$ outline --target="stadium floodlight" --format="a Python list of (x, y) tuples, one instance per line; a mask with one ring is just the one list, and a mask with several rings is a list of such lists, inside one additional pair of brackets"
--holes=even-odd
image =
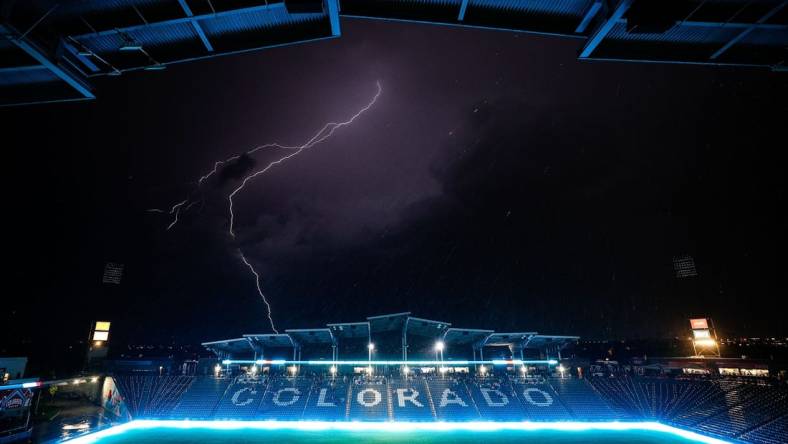
[(520, 369), (523, 374), (523, 375), (527, 374), (527, 369), (525, 365), (522, 365)]
[(482, 364), (479, 368), (479, 373), (482, 375), (486, 374), (487, 370), (487, 368), (483, 365)]
[(443, 351), (445, 347), (445, 343), (444, 342), (439, 340), (439, 341), (436, 342), (435, 346), (435, 350), (439, 352), (441, 352)]
[(371, 351), (375, 349), (375, 344), (370, 342), (367, 347), (369, 348), (367, 349)]
[(696, 346), (707, 347), (712, 347), (716, 346), (716, 342), (714, 339), (708, 338), (706, 339), (698, 339), (694, 341), (694, 342)]
[(337, 372), (337, 367), (335, 366), (331, 366), (329, 370), (329, 372), (333, 375), (335, 375)]
[(442, 366), (441, 366), (439, 370), (441, 374), (442, 373), (446, 373), (448, 371), (448, 367)]
[(250, 370), (253, 375), (257, 373), (258, 369), (256, 365), (253, 365)]
[(120, 51), (143, 51), (142, 45), (129, 36), (123, 35), (124, 41), (118, 49)]
[(402, 370), (403, 370), (404, 375), (405, 374), (407, 374), (411, 371), (410, 370), (409, 366), (405, 365)]
[(221, 371), (221, 365), (217, 364), (216, 365), (214, 368), (215, 377), (216, 376), (218, 376)]

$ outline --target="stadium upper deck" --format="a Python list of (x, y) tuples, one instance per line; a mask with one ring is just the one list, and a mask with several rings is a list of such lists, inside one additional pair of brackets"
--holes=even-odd
[(337, 0), (32, 0), (24, 1), (0, 0), (0, 105), (93, 99), (90, 77), (117, 74), (136, 69), (159, 70), (169, 64), (219, 55), (340, 36), (340, 16), (407, 21), (539, 33), (587, 40), (579, 54), (579, 59), (748, 66), (785, 70), (788, 47), (788, 9), (785, 0)]

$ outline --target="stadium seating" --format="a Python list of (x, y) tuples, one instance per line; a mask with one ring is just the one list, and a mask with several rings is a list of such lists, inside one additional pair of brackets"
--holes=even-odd
[(671, 420), (675, 424), (686, 427), (692, 427), (727, 410), (740, 403), (754, 396), (755, 386), (750, 384), (743, 384), (736, 381), (711, 381), (713, 389), (709, 391), (709, 397), (701, 400), (701, 403), (697, 404), (690, 409), (681, 413)]
[(178, 403), (172, 411), (170, 416), (177, 419), (212, 419), (217, 405), (223, 396), (231, 381), (231, 379), (206, 377), (207, 378), (196, 378), (183, 395)]
[(433, 400), (430, 396), (430, 390), (425, 382), (422, 378), (406, 378), (408, 379), (389, 380), (389, 387), (392, 398), (391, 400), (393, 417), (395, 420), (406, 421), (435, 421)]
[(747, 442), (751, 442), (767, 444), (783, 444), (788, 441), (788, 413), (778, 418), (773, 419), (762, 425), (744, 434), (741, 439)]
[(485, 420), (506, 421), (522, 421), (526, 419), (525, 413), (521, 408), (518, 400), (511, 385), (508, 380), (501, 378), (489, 377), (474, 380), (469, 382), (471, 395), (479, 411), (481, 418)]
[(273, 377), (269, 384), (259, 408), (257, 416), (261, 419), (276, 420), (301, 420), (313, 382), (312, 378), (300, 377)]
[(479, 412), (470, 394), (466, 385), (462, 380), (454, 378), (436, 378), (427, 380), (428, 387), (433, 401), (437, 419), (443, 421), (459, 421), (478, 420), (480, 417)]
[(349, 400), (349, 419), (361, 421), (385, 421), (390, 419), (389, 410), (391, 400), (390, 393), (387, 381), (385, 377), (378, 377), (368, 381), (365, 377), (355, 378), (351, 386), (351, 396)]
[(756, 383), (745, 380), (660, 378), (630, 376), (575, 378), (510, 378), (500, 375), (478, 378), (458, 376), (367, 377), (335, 378), (314, 375), (294, 378), (285, 376), (221, 378), (184, 376), (133, 376), (114, 376), (117, 388), (133, 418), (318, 420), (329, 421), (457, 421), (480, 420), (488, 421), (655, 420), (726, 440), (769, 444), (788, 443), (788, 389), (764, 383)]
[(346, 414), (348, 397), (347, 393), (348, 389), (348, 384), (340, 378), (319, 380), (312, 386), (308, 396), (306, 407), (303, 414), (303, 419), (308, 420), (337, 421), (346, 419)]
[(767, 387), (750, 385), (748, 393), (742, 402), (711, 417), (696, 425), (698, 429), (707, 433), (727, 437), (733, 437), (738, 436), (751, 429), (766, 422), (771, 418), (788, 411), (788, 400), (785, 392), (781, 390), (771, 390)]
[(562, 399), (565, 406), (575, 419), (593, 421), (612, 420), (619, 419), (618, 416), (589, 383), (585, 379), (563, 378), (550, 378), (549, 383)]
[(154, 376), (125, 375), (114, 377), (115, 382), (132, 416), (138, 418), (149, 418), (166, 417), (173, 409), (193, 380), (191, 376)]
[(522, 380), (513, 382), (513, 388), (528, 419), (534, 421), (555, 421), (566, 420), (572, 417), (561, 403), (560, 399), (551, 386), (545, 383), (529, 382)]
[(257, 416), (259, 407), (268, 387), (268, 381), (262, 377), (258, 379), (248, 378), (240, 378), (230, 385), (226, 391), (224, 396), (218, 404), (215, 415), (215, 419), (252, 419)]

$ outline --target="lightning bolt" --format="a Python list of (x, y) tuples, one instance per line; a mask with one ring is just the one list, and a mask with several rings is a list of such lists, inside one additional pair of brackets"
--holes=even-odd
[[(264, 174), (272, 168), (296, 156), (302, 152), (309, 149), (331, 137), (337, 129), (350, 125), (374, 105), (382, 93), (382, 88), (379, 80), (376, 84), (377, 91), (369, 102), (347, 120), (340, 122), (328, 122), (304, 144), (297, 146), (289, 146), (276, 143), (269, 143), (255, 147), (243, 154), (251, 155), (261, 150), (271, 148), (290, 151), (290, 153), (269, 163), (265, 167), (246, 176), (238, 187), (233, 190), (228, 197), (229, 205), (229, 234), (235, 239), (234, 224), (235, 220), (234, 199), (246, 186), (249, 182)], [(153, 213), (166, 213), (174, 217), (165, 229), (169, 231), (177, 224), (182, 211), (188, 211), (197, 201), (191, 201), (191, 196), (187, 196), (187, 198), (174, 204), (169, 211), (153, 208), (146, 210)], [(238, 251), (242, 261), (254, 276), (257, 291), (267, 308), (267, 316), (273, 331), (278, 334), (272, 315), (271, 307), (262, 290), (259, 274), (247, 259), (239, 246)], [(236, 155), (214, 162), (213, 168), (198, 179), (195, 186), (198, 188), (208, 179), (217, 173), (223, 165), (240, 159), (242, 155)]]
[(240, 248), (239, 247), (238, 251), (243, 262), (254, 276), (255, 280), (256, 288), (258, 293), (261, 297), (267, 308), (267, 316), (269, 320), (271, 326), (274, 333), (278, 334), (278, 331), (275, 326), (273, 321), (271, 307), (269, 303), (263, 293), (260, 283), (260, 276), (254, 268), (248, 261)]
[(351, 124), (374, 105), (382, 92), (382, 87), (378, 80), (376, 93), (370, 101), (355, 114), (346, 121), (337, 123), (333, 122), (329, 122), (308, 141), (304, 144), (294, 149), (293, 152), (277, 160), (271, 162), (265, 167), (245, 177), (240, 185), (228, 196), (230, 221), (229, 226), (229, 233), (233, 238), (235, 237), (234, 226), (235, 215), (233, 210), (234, 204), (234, 197), (252, 180), (259, 176), (264, 174), (272, 168), (296, 156), (302, 152), (322, 142), (332, 136), (335, 131), (340, 128)]

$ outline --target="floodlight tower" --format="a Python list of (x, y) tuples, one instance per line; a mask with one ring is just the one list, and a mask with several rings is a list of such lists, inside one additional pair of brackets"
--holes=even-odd
[(703, 318), (690, 319), (690, 323), (693, 335), (691, 339), (695, 356), (702, 357), (715, 357), (719, 358), (721, 354), (715, 329), (713, 327), (713, 323), (711, 319)]

